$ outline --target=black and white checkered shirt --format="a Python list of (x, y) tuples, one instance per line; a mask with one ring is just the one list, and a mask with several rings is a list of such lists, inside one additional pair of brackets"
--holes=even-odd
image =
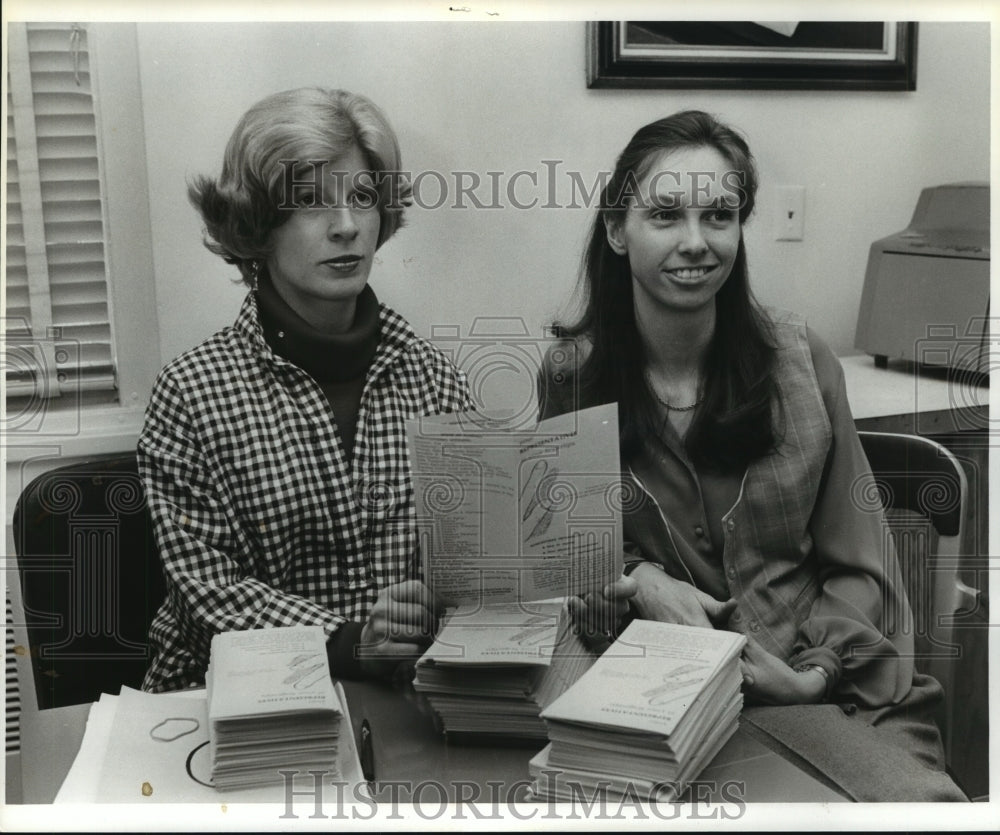
[(364, 621), (381, 588), (419, 575), (418, 543), (404, 421), (417, 415), (463, 410), (469, 406), (466, 377), (393, 311), (380, 305), (381, 340), (368, 373), (360, 405), (353, 462), (345, 456), (328, 402), (318, 384), (299, 368), (273, 353), (262, 336), (254, 293), (250, 293), (235, 323), (167, 365), (157, 378), (138, 446), (138, 458), (168, 585), (168, 596), (149, 629), (154, 658), (142, 686), (155, 691), (175, 689), (203, 681), (212, 635), (219, 631), (299, 624), (322, 624), (328, 636), (347, 620)]

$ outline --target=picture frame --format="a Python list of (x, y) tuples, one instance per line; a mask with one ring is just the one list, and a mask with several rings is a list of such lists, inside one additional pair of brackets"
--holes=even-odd
[(779, 23), (704, 21), (596, 21), (588, 23), (587, 83), (589, 88), (638, 88), (901, 91), (916, 90), (917, 23), (814, 21)]

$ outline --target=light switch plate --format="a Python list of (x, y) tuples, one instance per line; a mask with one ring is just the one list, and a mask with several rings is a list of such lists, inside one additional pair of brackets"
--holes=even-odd
[(805, 193), (804, 186), (793, 185), (775, 187), (774, 212), (775, 240), (800, 241), (804, 239), (804, 215)]

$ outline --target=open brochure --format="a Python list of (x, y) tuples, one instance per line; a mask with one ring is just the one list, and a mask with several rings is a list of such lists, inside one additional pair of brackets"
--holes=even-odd
[(608, 404), (541, 421), (534, 431), (510, 431), (502, 420), (472, 412), (437, 415), (407, 421), (407, 431), (420, 535), (424, 579), (444, 606), (481, 602), (516, 602), (563, 597), (602, 587), (622, 573), (621, 485), (616, 404)]

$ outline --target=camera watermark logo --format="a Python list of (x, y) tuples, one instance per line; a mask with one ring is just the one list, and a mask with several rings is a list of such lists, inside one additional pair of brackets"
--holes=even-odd
[[(0, 336), (0, 360), (6, 379), (6, 403), (0, 426), (0, 435), (75, 435), (79, 433), (82, 359), (82, 346), (79, 340), (66, 337), (60, 328), (54, 327), (40, 335), (33, 333), (26, 319), (18, 317), (3, 319), (3, 332)], [(52, 427), (45, 419), (56, 403), (62, 416), (58, 429)]]
[(466, 374), (475, 410), (498, 421), (498, 430), (503, 432), (533, 429), (536, 422), (538, 381), (543, 369), (545, 352), (553, 343), (552, 334), (533, 336), (522, 317), (476, 317), (465, 335), (460, 325), (433, 325), (430, 339), (450, 360)]
[[(1000, 366), (1000, 342), (992, 342), (991, 323), (995, 334), (997, 320), (986, 317), (972, 317), (964, 330), (954, 324), (927, 325), (926, 336), (916, 340), (914, 359), (924, 369), (938, 368), (946, 373), (947, 401), (939, 404), (933, 382), (920, 374), (914, 376), (915, 396), (916, 433), (923, 435), (937, 433), (988, 430), (990, 438), (1000, 433), (1000, 428), (993, 425), (989, 416), (989, 377), (994, 367)], [(941, 410), (950, 410), (949, 425), (942, 426), (940, 416)]]
[[(851, 486), (851, 501), (863, 514), (876, 515), (883, 520), (882, 568), (890, 582), (885, 585), (882, 602), (886, 620), (884, 633), (913, 638), (912, 658), (930, 666), (962, 656), (962, 645), (955, 640), (956, 612), (976, 605), (976, 592), (962, 583), (958, 571), (967, 560), (962, 556), (966, 488), (960, 464), (934, 442), (913, 438), (907, 441), (889, 434), (880, 442), (877, 433), (866, 438), (866, 451), (875, 469), (874, 477), (860, 475)], [(876, 645), (854, 647), (851, 653), (863, 657), (877, 656), (882, 650)], [(888, 458), (899, 459), (895, 465), (886, 464)], [(903, 588), (895, 587), (898, 576)], [(899, 654), (897, 646), (890, 653)]]
[(127, 586), (144, 566), (158, 572), (158, 566), (133, 551), (141, 543), (125, 529), (139, 527), (148, 537), (144, 547), (153, 549), (152, 534), (148, 530), (145, 496), (137, 474), (96, 469), (91, 472), (80, 468), (70, 473), (57, 469), (36, 478), (22, 495), (16, 545), (25, 613), (32, 639), (32, 651), (42, 662), (146, 660), (149, 649), (131, 610), (144, 605), (150, 590), (145, 584), (135, 591)]

